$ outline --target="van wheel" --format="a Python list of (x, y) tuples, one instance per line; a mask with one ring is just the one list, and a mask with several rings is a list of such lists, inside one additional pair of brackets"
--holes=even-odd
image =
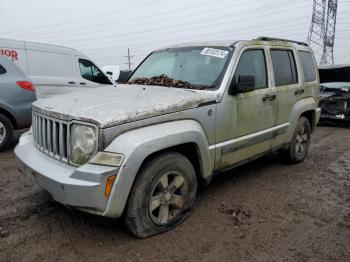
[(311, 136), (311, 128), (309, 120), (305, 117), (304, 118), (303, 116), (299, 118), (298, 122), (288, 149), (286, 153), (288, 160), (292, 163), (298, 163), (304, 161), (308, 152), (310, 144)]
[(194, 206), (197, 188), (197, 181), (195, 171), (189, 160), (184, 156), (178, 153), (173, 152), (160, 155), (150, 160), (142, 169), (138, 175), (131, 190), (126, 212), (124, 217), (126, 226), (137, 237), (144, 238), (170, 230), (183, 222), (189, 215)]
[(12, 140), (13, 134), (13, 127), (11, 121), (5, 116), (1, 114), (0, 115), (0, 152), (4, 151), (9, 145)]

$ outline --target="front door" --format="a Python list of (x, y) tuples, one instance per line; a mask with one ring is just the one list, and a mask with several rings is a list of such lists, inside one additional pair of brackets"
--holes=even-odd
[(231, 139), (217, 144), (217, 153), (221, 154), (220, 169), (268, 151), (271, 149), (272, 139), (273, 138), (277, 104), (276, 103), (277, 99), (276, 89), (270, 86), (268, 75), (266, 53), (262, 47), (261, 49), (248, 49), (243, 51), (240, 57), (234, 76), (233, 81), (237, 81), (242, 76), (255, 76), (255, 85), (253, 91), (231, 95), (230, 101), (232, 113), (231, 120)]

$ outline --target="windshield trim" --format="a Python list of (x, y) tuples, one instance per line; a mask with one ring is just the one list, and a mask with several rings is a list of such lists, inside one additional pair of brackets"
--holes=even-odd
[[(227, 59), (217, 80), (217, 83), (215, 83), (215, 87), (204, 89), (192, 89), (190, 90), (213, 91), (217, 91), (220, 87), (222, 83), (224, 77), (233, 55), (235, 50), (235, 46), (229, 46), (205, 45), (206, 46), (202, 45), (198, 46), (193, 46), (175, 47), (167, 48), (154, 51), (147, 55), (138, 65), (129, 76), (126, 80), (126, 84), (131, 79), (134, 74), (138, 69), (148, 58), (150, 56), (155, 53), (158, 53), (170, 50), (189, 49), (203, 48), (207, 47), (212, 48), (216, 48), (223, 49), (229, 52), (228, 55)], [(168, 87), (171, 88), (173, 87)]]

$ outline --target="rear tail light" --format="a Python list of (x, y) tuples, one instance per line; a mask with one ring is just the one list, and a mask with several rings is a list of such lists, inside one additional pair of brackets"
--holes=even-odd
[(16, 81), (17, 85), (23, 89), (34, 92), (35, 91), (35, 87), (33, 83), (28, 81), (17, 81), (17, 83)]

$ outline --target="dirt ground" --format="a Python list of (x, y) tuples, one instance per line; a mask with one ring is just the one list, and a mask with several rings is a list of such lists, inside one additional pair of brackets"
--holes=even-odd
[[(286, 165), (276, 153), (270, 155), (215, 178), (209, 186), (199, 193), (196, 207), (193, 213), (185, 223), (170, 232), (143, 240), (136, 239), (131, 236), (120, 221), (112, 224), (71, 211), (53, 201), (48, 194), (37, 186), (33, 180), (17, 171), (13, 148), (0, 154), (0, 261), (188, 261), (350, 261), (350, 129), (322, 126), (314, 133), (311, 147), (307, 160), (299, 165)], [(236, 210), (235, 216), (231, 215)]]

